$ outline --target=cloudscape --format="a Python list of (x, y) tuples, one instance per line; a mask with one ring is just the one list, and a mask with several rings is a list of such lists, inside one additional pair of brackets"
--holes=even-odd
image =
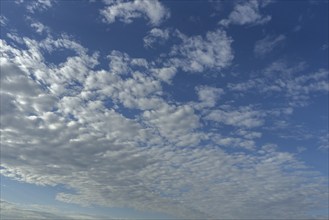
[(328, 75), (328, 0), (283, 1), (259, 0), (206, 1), (144, 0), (95, 0), (75, 1), (53, 0), (14, 0), (1, 2), (0, 24), (1, 28), (0, 50), (1, 78), (1, 219), (252, 219), (328, 219)]

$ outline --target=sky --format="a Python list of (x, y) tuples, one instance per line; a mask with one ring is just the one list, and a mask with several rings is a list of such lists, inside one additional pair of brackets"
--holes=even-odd
[(1, 219), (198, 219), (328, 219), (328, 90), (328, 0), (302, 0), (298, 1), (268, 0), (189, 1), (169, 0), (83, 0), (79, 1), (49, 0), (2, 0), (0, 20), (1, 108)]

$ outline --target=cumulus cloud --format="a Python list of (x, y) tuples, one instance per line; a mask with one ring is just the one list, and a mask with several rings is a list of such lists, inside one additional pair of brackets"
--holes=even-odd
[(170, 16), (169, 10), (161, 3), (157, 0), (152, 1), (142, 0), (136, 0), (132, 1), (111, 1), (107, 2), (107, 6), (101, 10), (101, 13), (104, 17), (104, 21), (108, 23), (112, 23), (118, 20), (125, 23), (132, 23), (134, 19), (138, 18), (142, 18), (147, 19), (152, 26), (157, 26), (159, 25)]
[[(123, 52), (113, 51), (108, 55), (109, 66), (105, 68), (98, 67), (98, 54), (90, 52), (80, 44), (64, 36), (55, 39), (50, 37), (39, 41), (17, 36), (24, 49), (19, 49), (4, 40), (0, 41), (2, 75), (1, 86), (1, 174), (14, 179), (34, 184), (55, 186), (61, 183), (74, 191), (57, 193), (56, 200), (88, 206), (93, 204), (109, 207), (130, 207), (135, 209), (168, 213), (186, 219), (229, 218), (234, 219), (249, 218), (253, 219), (276, 218), (309, 218), (309, 210), (327, 208), (327, 182), (321, 175), (305, 167), (293, 154), (282, 152), (272, 146), (257, 146), (253, 141), (261, 135), (254, 130), (263, 124), (265, 115), (261, 110), (251, 107), (236, 107), (214, 106), (218, 97), (224, 95), (221, 89), (213, 87), (197, 87), (198, 99), (207, 107), (205, 118), (200, 117), (191, 105), (166, 99), (161, 81), (170, 80), (175, 73), (175, 69), (155, 64), (144, 59), (131, 57)], [(229, 49), (230, 40), (223, 31), (214, 31), (203, 38), (199, 36), (184, 39), (182, 47), (175, 50), (185, 52), (183, 59), (193, 58), (203, 68), (223, 68), (229, 59), (223, 57)], [(210, 121), (237, 128), (236, 134), (229, 136), (201, 130), (203, 123)], [(58, 50), (70, 50), (76, 53), (60, 63), (49, 63), (43, 55)], [(205, 56), (210, 52), (215, 58), (209, 61), (197, 61), (196, 56), (199, 46), (206, 49)], [(251, 154), (238, 151), (234, 153), (224, 150), (232, 146), (254, 150)], [(324, 70), (311, 78), (320, 80), (327, 74)], [(308, 77), (294, 79), (306, 84)], [(41, 217), (34, 212), (30, 215), (34, 218)], [(223, 50), (224, 54), (220, 55), (219, 50)]]
[(228, 66), (229, 66), (234, 57), (231, 45), (233, 41), (226, 33), (224, 30), (218, 29), (219, 30), (211, 31), (207, 32), (206, 37), (198, 36), (193, 36), (189, 37), (182, 34), (179, 35), (182, 40), (182, 43), (178, 45), (174, 45), (171, 51), (171, 55), (172, 57), (171, 62), (174, 66), (182, 68), (184, 71), (193, 72), (201, 72), (207, 69), (214, 69), (219, 70)]
[(224, 94), (224, 90), (220, 88), (218, 88), (207, 86), (197, 86), (196, 89), (198, 97), (201, 103), (197, 106), (202, 108), (205, 107), (213, 107), (215, 106), (217, 101), (220, 97), (220, 96)]
[(224, 19), (219, 22), (219, 24), (224, 26), (235, 25), (259, 25), (264, 24), (270, 21), (271, 20), (271, 16), (267, 15), (262, 15), (260, 11), (261, 8), (266, 6), (269, 2), (269, 1), (250, 0), (248, 1), (244, 1), (241, 3), (237, 3), (234, 8), (232, 12), (229, 15), (227, 19)]
[(154, 68), (152, 70), (153, 74), (156, 78), (160, 79), (160, 80), (170, 84), (173, 78), (177, 72), (177, 68), (172, 66), (168, 66), (170, 67)]
[(155, 47), (154, 46), (154, 44), (162, 44), (169, 39), (170, 35), (170, 31), (169, 29), (165, 29), (163, 30), (158, 28), (154, 28), (148, 32), (147, 37), (146, 35), (143, 39), (144, 43), (144, 47), (151, 48)]
[(254, 48), (254, 54), (259, 57), (262, 57), (266, 55), (272, 51), (276, 48), (283, 43), (286, 38), (285, 36), (281, 34), (282, 35), (276, 36), (267, 36), (264, 38), (256, 42)]

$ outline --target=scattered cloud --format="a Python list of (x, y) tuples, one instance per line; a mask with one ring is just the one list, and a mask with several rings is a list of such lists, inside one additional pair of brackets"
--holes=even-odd
[(34, 28), (37, 33), (41, 34), (45, 32), (47, 33), (51, 30), (50, 29), (41, 23), (39, 22), (33, 22), (35, 23), (31, 23), (31, 27)]
[(224, 30), (218, 29), (219, 30), (211, 31), (207, 32), (205, 37), (200, 36), (196, 36), (188, 37), (181, 33), (179, 35), (183, 42), (179, 45), (174, 45), (170, 54), (172, 55), (171, 63), (176, 67), (181, 67), (184, 71), (193, 72), (201, 72), (207, 69), (214, 69), (219, 70), (228, 66), (229, 66), (234, 57), (231, 45), (233, 41), (226, 33)]
[(308, 104), (310, 100), (311, 94), (318, 93), (328, 92), (329, 86), (327, 79), (328, 77), (328, 70), (324, 69), (320, 69), (314, 72), (306, 72), (306, 63), (301, 62), (291, 66), (281, 60), (274, 62), (263, 70), (262, 71), (265, 76), (251, 79), (241, 83), (228, 84), (228, 89), (245, 93), (248, 92), (260, 92), (264, 94), (281, 94), (288, 102), (291, 107), (304, 106)]
[(220, 21), (219, 24), (227, 27), (228, 26), (233, 24), (234, 25), (261, 25), (266, 23), (270, 21), (271, 20), (271, 16), (267, 15), (263, 15), (259, 12), (261, 8), (266, 6), (270, 1), (248, 0), (250, 1), (244, 1), (241, 3), (237, 3), (234, 7), (233, 11), (229, 14), (228, 18)]
[(151, 1), (143, 0), (125, 1), (116, 1), (106, 1), (107, 6), (101, 10), (101, 13), (104, 17), (104, 21), (107, 23), (112, 23), (118, 20), (122, 22), (127, 24), (132, 23), (134, 19), (139, 18), (144, 18), (149, 20), (150, 25), (154, 26), (158, 26), (165, 20), (170, 17), (170, 11), (161, 3), (157, 0)]
[[(110, 207), (117, 206), (168, 213), (184, 218), (215, 218), (220, 215), (224, 218), (265, 218), (270, 215), (274, 218), (297, 218), (306, 216), (309, 209), (324, 206), (327, 197), (325, 183), (320, 176), (308, 171), (292, 154), (266, 149), (256, 150), (254, 139), (259, 137), (260, 133), (240, 130), (235, 137), (207, 134), (199, 130), (202, 125), (201, 120), (191, 106), (177, 103), (169, 103), (159, 95), (163, 92), (159, 80), (152, 71), (141, 74), (133, 68), (147, 68), (151, 63), (114, 51), (109, 55), (110, 65), (108, 69), (93, 70), (98, 56), (88, 55), (87, 50), (77, 43), (66, 38), (52, 39), (48, 38), (38, 43), (28, 38), (23, 38), (26, 49), (17, 49), (1, 41), (1, 62), (3, 78), (1, 82), (1, 100), (2, 158), (1, 174), (17, 180), (40, 185), (51, 185), (64, 184), (77, 193), (58, 193), (56, 197), (60, 201), (88, 206), (93, 204)], [(232, 108), (212, 109), (205, 119), (244, 129), (256, 128), (264, 123), (262, 112), (249, 107)], [(70, 50), (74, 49), (78, 55), (70, 57), (63, 63), (48, 65), (42, 55), (46, 47), (50, 51), (66, 48)], [(220, 89), (206, 86), (196, 88), (200, 101), (209, 107), (213, 106), (218, 96), (224, 92)], [(234, 153), (229, 154), (220, 147), (237, 147), (254, 150), (255, 154)], [(198, 147), (203, 140), (207, 140), (215, 144)], [(142, 111), (132, 116), (127, 116), (130, 110)], [(30, 216), (38, 217), (42, 214), (29, 211)], [(146, 107), (143, 103), (154, 102)], [(307, 181), (312, 174), (312, 182)]]
[(286, 38), (285, 36), (281, 34), (282, 35), (276, 36), (269, 36), (269, 35), (262, 39), (256, 42), (254, 48), (254, 54), (258, 57), (263, 57), (268, 54), (283, 43)]
[(326, 43), (321, 46), (321, 50), (327, 50), (328, 48), (328, 43)]
[(220, 88), (218, 88), (207, 86), (199, 86), (197, 87), (196, 88), (197, 93), (200, 103), (198, 104), (198, 108), (201, 107), (201, 108), (206, 107), (213, 107), (215, 106), (217, 101), (220, 97), (220, 96), (224, 94), (224, 90)]
[(173, 78), (177, 72), (177, 68), (172, 66), (169, 67), (155, 68), (152, 69), (152, 71), (154, 76), (162, 81), (163, 81), (170, 84)]
[(153, 28), (153, 29), (149, 31), (148, 35), (143, 38), (144, 43), (144, 47), (149, 48), (153, 48), (154, 46), (154, 44), (163, 44), (169, 39), (170, 35), (170, 30), (168, 29), (164, 29), (164, 30), (157, 28)]
[(1, 27), (5, 27), (7, 24), (8, 20), (4, 15), (0, 15), (0, 25)]
[(323, 150), (327, 150), (328, 152), (329, 148), (329, 132), (328, 134), (326, 130), (324, 133), (325, 134), (320, 134), (318, 140), (319, 145), (318, 149)]
[(260, 111), (255, 110), (250, 107), (246, 106), (248, 107), (241, 107), (237, 110), (231, 109), (218, 109), (210, 111), (210, 112), (205, 118), (205, 119), (228, 125), (245, 128), (249, 128), (258, 127), (264, 124), (264, 113)]
[[(169, 48), (170, 52), (157, 60), (131, 56), (123, 51), (113, 50), (106, 53), (106, 65), (101, 65), (100, 52), (93, 52), (67, 35), (58, 35), (54, 37), (42, 23), (35, 21), (30, 25), (39, 33), (47, 32), (47, 35), (37, 35), (39, 40), (8, 33), (0, 42), (1, 86), (1, 175), (27, 183), (52, 186), (62, 185), (71, 190), (59, 192), (56, 196), (58, 201), (86, 206), (97, 205), (107, 207), (130, 207), (138, 210), (160, 212), (186, 219), (212, 219), (220, 217), (226, 219), (309, 219), (313, 210), (328, 209), (328, 181), (323, 175), (306, 166), (294, 153), (284, 152), (276, 145), (258, 140), (264, 137), (267, 124), (275, 120), (272, 126), (290, 127), (286, 118), (294, 112), (294, 107), (304, 105), (315, 94), (329, 91), (328, 80), (328, 70), (319, 68), (315, 71), (307, 71), (307, 65), (303, 62), (292, 65), (281, 60), (274, 62), (246, 81), (237, 83), (213, 82), (193, 85), (187, 98), (193, 100), (185, 102), (169, 98), (165, 87), (171, 87), (175, 82), (174, 77), (185, 72), (221, 71), (230, 66), (234, 56), (231, 46), (233, 39), (222, 29), (210, 30), (204, 35), (187, 36), (176, 29), (174, 34), (178, 43)], [(152, 26), (160, 25), (169, 15), (169, 11), (158, 1), (106, 1), (107, 6), (101, 13), (109, 24), (119, 20), (129, 24), (138, 18), (147, 19)], [(251, 1), (239, 2), (223, 25), (253, 25), (267, 23), (272, 18), (259, 13), (268, 1)], [(7, 218), (23, 217), (34, 219), (98, 219), (94, 216), (59, 213), (55, 210), (42, 211), (1, 201), (2, 217)], [(262, 94), (261, 98), (275, 98), (277, 93), (285, 104), (268, 110), (262, 105), (249, 105), (252, 96), (240, 103), (229, 95), (238, 93), (245, 94), (249, 92)], [(266, 37), (255, 44), (255, 53), (262, 56), (271, 52), (285, 39), (284, 35)], [(152, 28), (143, 40), (145, 47), (152, 47), (157, 43), (165, 42), (171, 37), (169, 29)], [(53, 62), (46, 57), (64, 50), (64, 60)], [(320, 134), (319, 149), (328, 149), (328, 136)], [(41, 4), (42, 11), (52, 6), (52, 1), (38, 1), (29, 5)], [(199, 80), (200, 75), (187, 75)], [(31, 6), (31, 13), (40, 10)]]
[(47, 10), (52, 7), (54, 2), (56, 1), (54, 0), (35, 0), (37, 1), (32, 1), (28, 2), (27, 6), (26, 7), (29, 12), (34, 13), (37, 11), (43, 11)]

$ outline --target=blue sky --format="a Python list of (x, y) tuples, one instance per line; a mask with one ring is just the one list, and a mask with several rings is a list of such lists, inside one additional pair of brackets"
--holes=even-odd
[(153, 0), (125, 1), (106, 0), (86, 1), (42, 0), (30, 1), (19, 0), (15, 1), (1, 1), (1, 37), (0, 42), (1, 88), (1, 215), (3, 219), (17, 218), (46, 219), (100, 219), (105, 218), (148, 219), (319, 219), (328, 217), (328, 17), (328, 1), (262, 1), (258, 0), (228, 1), (161, 1)]

